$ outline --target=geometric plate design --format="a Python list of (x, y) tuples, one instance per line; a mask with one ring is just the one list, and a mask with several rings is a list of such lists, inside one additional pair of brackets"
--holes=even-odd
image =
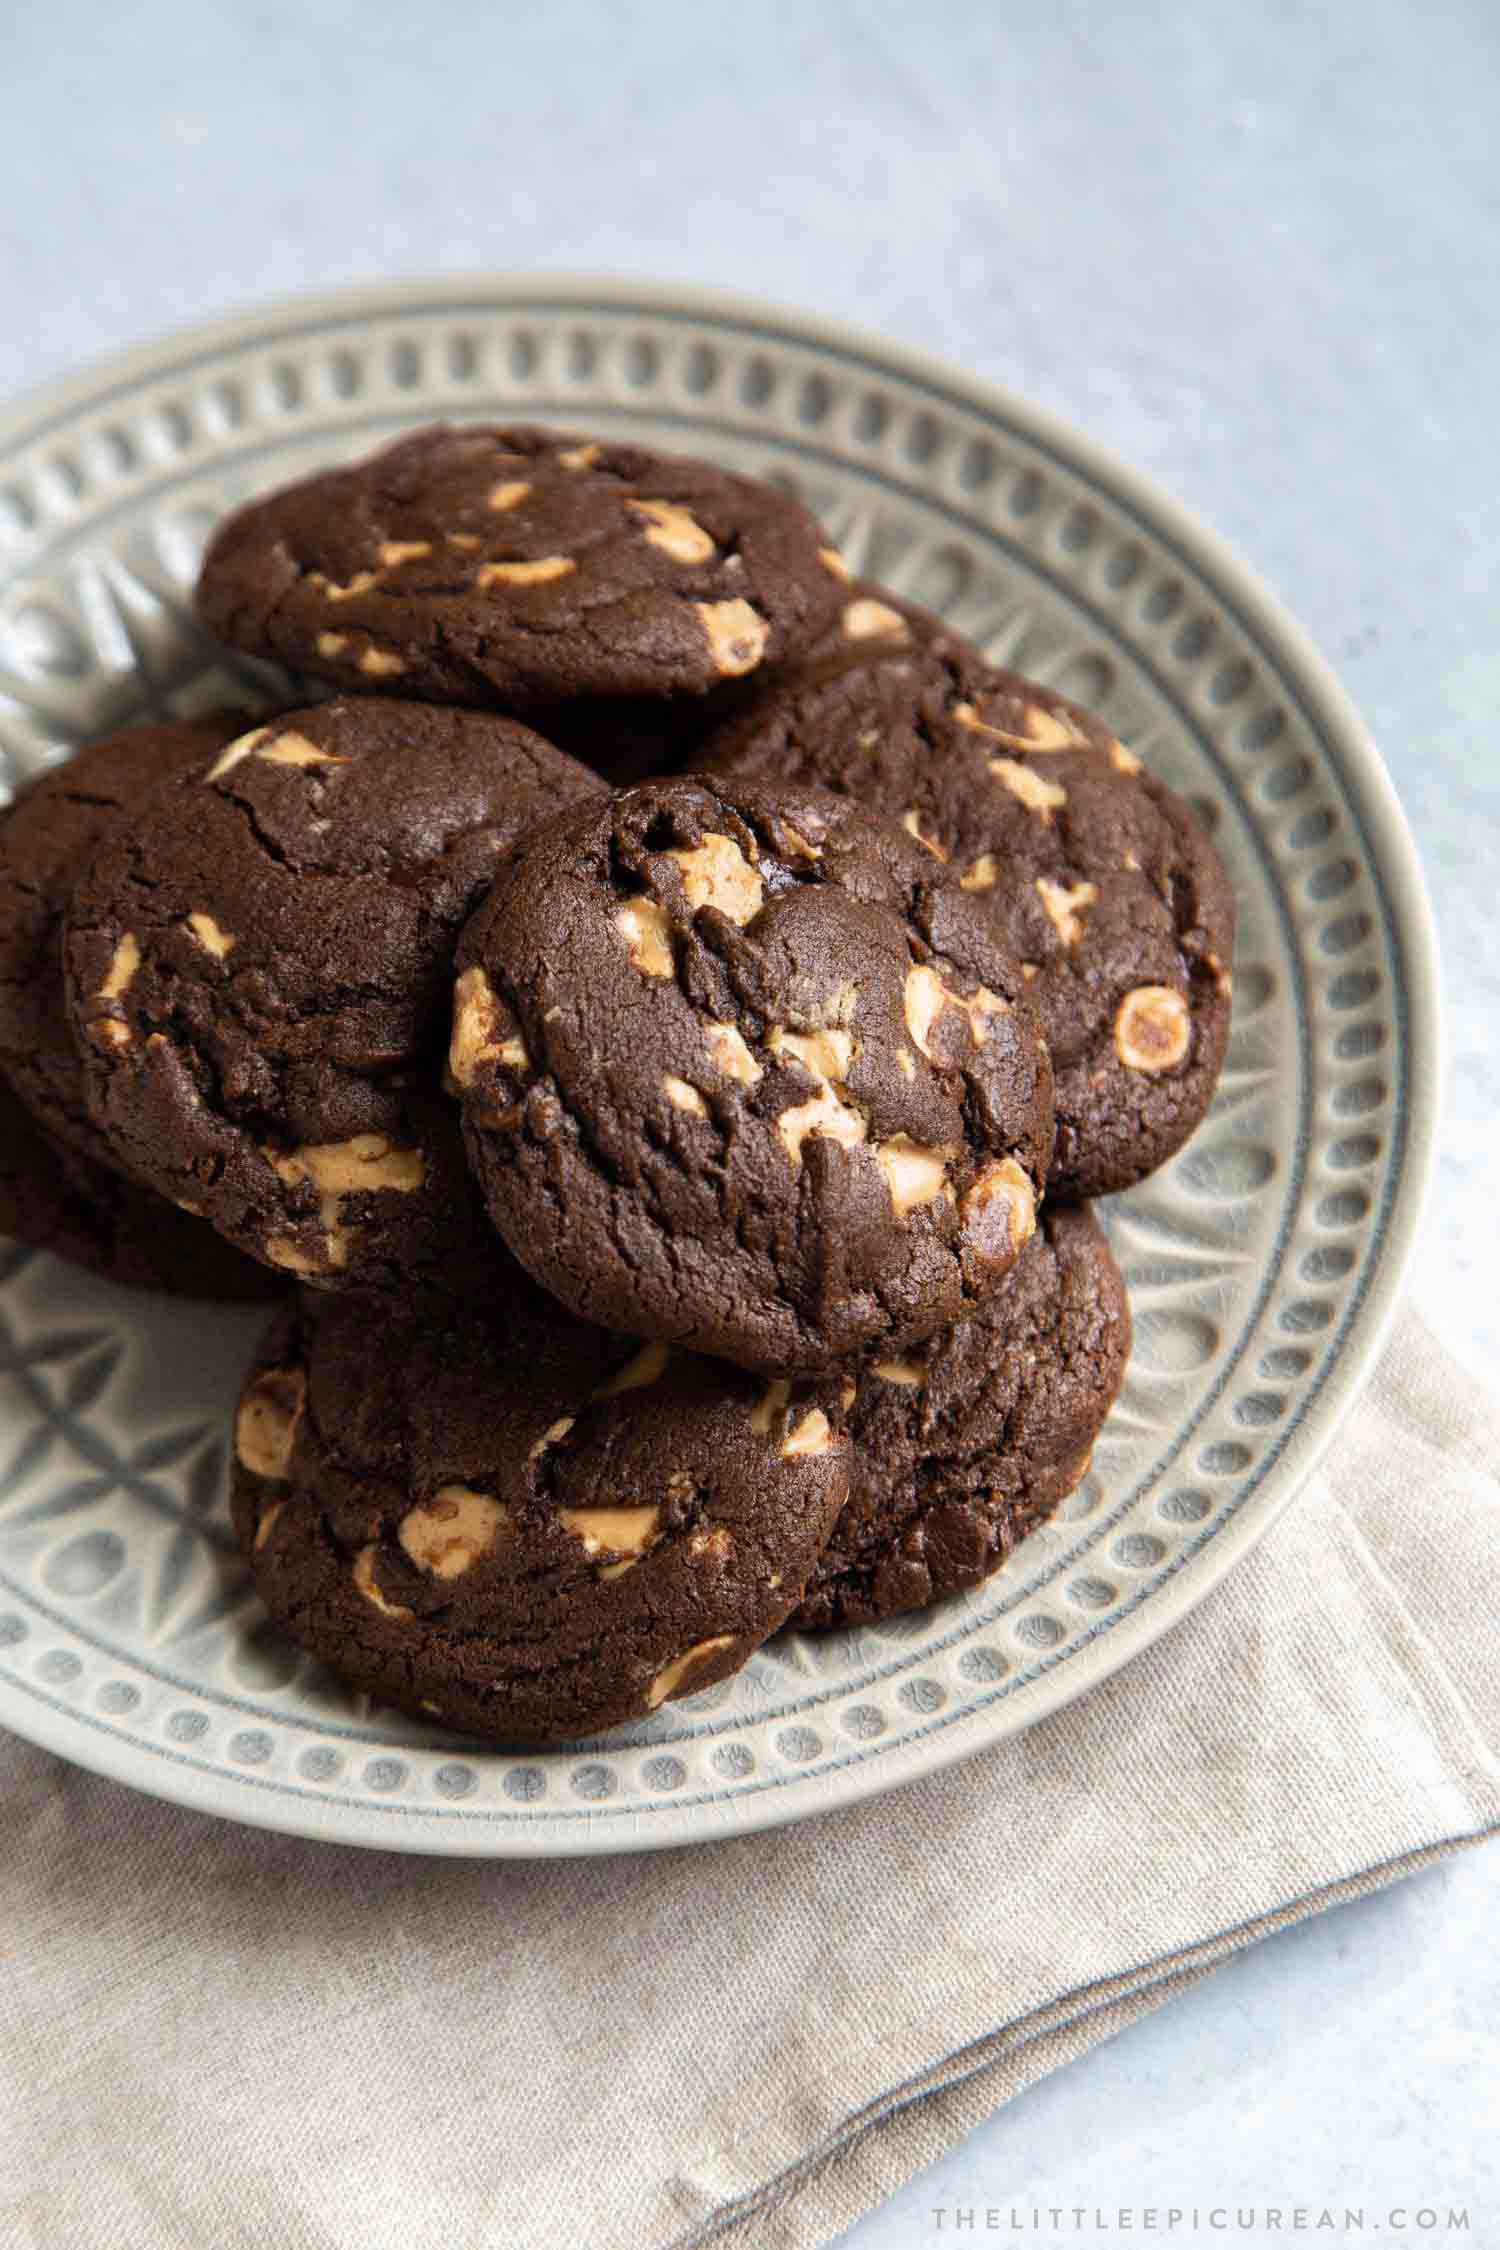
[(1130, 1285), (1138, 1338), (1127, 1382), (1082, 1490), (984, 1589), (921, 1616), (822, 1639), (785, 1634), (734, 1680), (591, 1744), (511, 1754), (434, 1733), (349, 1695), (262, 1624), (227, 1536), (222, 1432), (259, 1316), (160, 1303), (0, 1244), (0, 1723), (148, 1791), (235, 1818), (382, 1848), (502, 1856), (644, 1849), (789, 1821), (904, 1781), (1025, 1726), (1113, 1669), (1193, 1605), (1290, 1499), (1353, 1401), (1393, 1310), (1431, 1167), (1442, 1062), (1432, 925), (1412, 847), (1385, 773), (1352, 708), (1297, 629), (1213, 538), (1135, 474), (1024, 402), (866, 336), (760, 306), (668, 289), (496, 279), (381, 289), (287, 305), (152, 346), (30, 400), (0, 422), (0, 774), (7, 786), (89, 735), (147, 713), (265, 705), (276, 675), (205, 643), (186, 605), (205, 533), (248, 494), (439, 416), (533, 418), (663, 441), (786, 481), (812, 502), (853, 564), (940, 611), (995, 655), (1093, 706), (1204, 813), (1225, 853), (1242, 905), (1232, 1046), (1214, 1114), (1177, 1162), (1104, 1213)]

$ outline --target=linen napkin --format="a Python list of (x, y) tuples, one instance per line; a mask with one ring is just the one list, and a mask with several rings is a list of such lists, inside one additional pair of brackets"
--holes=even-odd
[(250, 1832), (151, 1802), (8, 1737), (0, 1740), (0, 2241), (24, 2250), (480, 2250), (743, 2243), (788, 2250), (824, 2243), (1012, 2094), (1173, 1995), (1263, 1933), (1400, 1876), (1500, 1823), (1500, 1415), (1408, 1315), (1326, 1468), (1222, 1587), (1157, 1645), (1077, 1704), (964, 1766), (822, 1821), (707, 1847), (588, 1863), (425, 1862)]

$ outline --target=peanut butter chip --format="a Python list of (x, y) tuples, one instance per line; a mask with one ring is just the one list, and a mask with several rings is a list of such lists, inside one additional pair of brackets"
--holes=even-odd
[(286, 1506), (285, 1499), (278, 1499), (270, 1504), (260, 1516), (253, 1545), (257, 1551), (264, 1547), (274, 1531), (275, 1524)]
[(430, 541), (385, 541), (379, 549), (379, 561), (383, 569), (398, 568), (407, 561), (425, 558), (433, 552)]
[(844, 638), (856, 641), (873, 638), (890, 638), (904, 643), (910, 640), (909, 628), (899, 612), (875, 599), (861, 598), (846, 605), (842, 615), (841, 628)]
[(410, 1621), (414, 1614), (410, 1608), (387, 1599), (376, 1580), (374, 1573), (378, 1547), (372, 1543), (361, 1549), (355, 1559), (352, 1570), (353, 1583), (358, 1591), (382, 1614), (396, 1621)]
[(841, 1100), (831, 1084), (824, 1083), (814, 1099), (781, 1112), (777, 1120), (777, 1130), (791, 1162), (800, 1169), (803, 1161), (803, 1143), (811, 1136), (829, 1137), (848, 1149), (860, 1145), (868, 1137), (865, 1117)]
[(574, 1425), (575, 1416), (564, 1416), (553, 1422), (528, 1450), (528, 1461), (535, 1462), (552, 1446), (564, 1438)]
[(1178, 1066), (1188, 1055), (1191, 1027), (1187, 1000), (1172, 988), (1150, 984), (1128, 992), (1117, 1010), (1114, 1034), (1116, 1052), (1125, 1067), (1144, 1073), (1158, 1073)]
[(695, 605), (706, 635), (714, 667), (721, 677), (740, 677), (755, 669), (763, 659), (769, 639), (769, 626), (746, 599), (735, 598), (715, 603), (699, 603)]
[(994, 854), (986, 852), (980, 855), (960, 878), (960, 886), (965, 890), (975, 891), (993, 888), (998, 880), (998, 864)]
[(700, 1529), (690, 1536), (687, 1543), (688, 1553), (696, 1559), (708, 1556), (718, 1561), (724, 1561), (732, 1554), (734, 1546), (733, 1537), (726, 1527), (719, 1525), (709, 1529)]
[(669, 1102), (682, 1112), (701, 1118), (708, 1117), (708, 1106), (700, 1092), (688, 1082), (672, 1074), (665, 1074), (662, 1083), (664, 1092)]
[(777, 1027), (771, 1031), (767, 1044), (771, 1053), (778, 1057), (790, 1055), (815, 1077), (827, 1081), (842, 1081), (846, 1078), (856, 1050), (856, 1042), (851, 1031), (832, 1027), (808, 1034), (800, 1034)]
[(932, 1060), (931, 1031), (947, 1003), (949, 995), (941, 979), (929, 965), (919, 964), (909, 969), (904, 985), (904, 1017), (909, 1035), (916, 1046), (928, 1059)]
[(894, 1211), (900, 1217), (935, 1200), (947, 1186), (947, 1167), (953, 1151), (941, 1148), (927, 1148), (900, 1133), (876, 1148), (877, 1158), (885, 1175)]
[(423, 1186), (426, 1162), (420, 1149), (396, 1149), (385, 1136), (368, 1132), (341, 1143), (310, 1144), (283, 1156), (267, 1150), (268, 1158), (282, 1183), (294, 1187), (310, 1182), (319, 1192), (319, 1223), (324, 1235), (322, 1259), (310, 1255), (288, 1236), (268, 1238), (264, 1253), (271, 1262), (294, 1272), (317, 1273), (347, 1265), (350, 1234), (344, 1223), (343, 1205), (346, 1195), (383, 1190), (411, 1193)]
[(625, 943), (633, 965), (645, 975), (668, 977), (674, 973), (674, 962), (668, 935), (669, 925), (662, 907), (647, 899), (633, 899), (616, 911), (614, 922)]
[(673, 850), (666, 855), (678, 863), (689, 904), (694, 911), (710, 905), (742, 927), (760, 911), (764, 895), (761, 877), (732, 838), (710, 831), (696, 848)]
[(413, 1564), (446, 1581), (462, 1575), (490, 1548), (510, 1520), (506, 1508), (489, 1495), (456, 1483), (440, 1488), (430, 1500), (407, 1511), (398, 1529), (399, 1542)]
[(810, 1033), (797, 1033), (776, 1026), (767, 1040), (771, 1052), (779, 1057), (789, 1055), (821, 1084), (814, 1100), (785, 1109), (777, 1119), (777, 1131), (794, 1166), (801, 1167), (803, 1142), (811, 1135), (825, 1135), (852, 1149), (868, 1137), (865, 1117), (840, 1097), (835, 1085), (846, 1076), (858, 1047), (853, 1033), (843, 1026), (853, 1011), (854, 987), (845, 985), (829, 997), (820, 1010), (825, 1027)]
[(954, 705), (951, 714), (955, 722), (971, 732), (981, 734), (991, 739), (1023, 746), (1022, 739), (1012, 734), (1005, 733), (984, 721), (973, 704), (965, 701)]
[(706, 1027), (704, 1036), (714, 1068), (743, 1085), (755, 1085), (764, 1074), (736, 1025), (725, 1022), (713, 1022)]
[(639, 1557), (653, 1541), (659, 1528), (660, 1509), (653, 1505), (631, 1507), (598, 1507), (557, 1510), (557, 1521), (581, 1541), (587, 1554)]
[(1027, 707), (1025, 715), (1025, 738), (1031, 749), (1060, 750), (1083, 746), (1087, 739), (1064, 714), (1049, 711), (1037, 704)]
[(953, 707), (952, 717), (968, 730), (1023, 751), (1056, 751), (1087, 746), (1087, 737), (1063, 715), (1049, 712), (1037, 705), (1027, 706), (1021, 731), (998, 728), (983, 719), (971, 703), (960, 703)]
[(902, 828), (935, 857), (940, 861), (946, 863), (950, 855), (935, 837), (924, 832), (921, 825), (918, 809), (912, 806), (903, 817), (901, 823)]
[(582, 471), (592, 466), (599, 458), (600, 448), (597, 443), (590, 442), (579, 447), (560, 452), (557, 457), (560, 465), (570, 471)]
[(323, 574), (318, 572), (309, 573), (308, 582), (316, 586), (329, 602), (339, 602), (351, 599), (370, 591), (378, 582), (378, 573), (372, 569), (365, 569), (356, 573), (350, 581), (342, 584), (331, 581)]
[(530, 483), (524, 480), (499, 482), (492, 489), (488, 498), (488, 507), (495, 512), (506, 512), (518, 506), (527, 496), (531, 489)]
[(273, 1161), (279, 1177), (290, 1186), (309, 1181), (323, 1193), (336, 1195), (383, 1190), (410, 1193), (422, 1187), (426, 1164), (421, 1149), (396, 1147), (383, 1135), (366, 1132), (341, 1142), (309, 1144)]
[(989, 772), (1031, 810), (1036, 812), (1044, 821), (1050, 823), (1053, 810), (1067, 803), (1067, 792), (1063, 786), (1048, 781), (1017, 761), (1003, 757), (993, 757), (988, 762)]
[(517, 1069), (528, 1067), (530, 1057), (516, 1026), (494, 992), (483, 968), (476, 965), (462, 972), (455, 986), (453, 1028), (448, 1061), (449, 1076), (459, 1088), (471, 1084), (482, 1064), (495, 1059)]
[(819, 1455), (829, 1450), (835, 1441), (826, 1415), (821, 1408), (813, 1407), (791, 1429), (779, 1449), (783, 1458)]
[(203, 912), (193, 912), (186, 919), (185, 928), (202, 947), (219, 959), (224, 959), (236, 943), (234, 936), (222, 929), (210, 914)]
[(926, 1384), (927, 1370), (922, 1363), (909, 1359), (897, 1359), (876, 1363), (871, 1371), (877, 1378), (895, 1386), (917, 1388)]
[[(290, 730), (254, 746), (254, 755), (265, 762), (299, 768), (349, 763), (348, 759), (319, 747), (299, 732)], [(211, 779), (225, 767), (226, 752), (209, 777)], [(261, 730), (263, 738), (270, 730)]]
[(851, 573), (848, 565), (841, 553), (834, 547), (824, 547), (819, 549), (819, 559), (827, 570), (842, 583), (850, 583)]
[(661, 1378), (668, 1364), (668, 1348), (663, 1342), (653, 1341), (645, 1344), (604, 1384), (594, 1391), (593, 1398), (600, 1399), (652, 1385)]
[(750, 1413), (749, 1422), (751, 1429), (761, 1435), (770, 1434), (782, 1417), (790, 1400), (791, 1387), (789, 1380), (777, 1378), (771, 1381), (767, 1389)]
[(306, 1378), (300, 1369), (264, 1369), (242, 1396), (236, 1416), (235, 1445), (237, 1459), (250, 1473), (268, 1480), (284, 1480), (289, 1466), (296, 1435), (305, 1404)]
[(705, 1640), (686, 1650), (658, 1673), (648, 1690), (646, 1700), (648, 1708), (656, 1709), (679, 1689), (690, 1676), (709, 1658), (734, 1644), (735, 1636), (729, 1632)]
[(225, 775), (270, 738), (272, 731), (269, 727), (260, 726), (235, 739), (222, 750), (204, 778), (208, 782), (213, 782)]
[(984, 1262), (1008, 1262), (1018, 1254), (1035, 1230), (1035, 1191), (1031, 1181), (1014, 1158), (1003, 1158), (986, 1165), (963, 1199), (960, 1214), (965, 1241)]
[(1036, 878), (1036, 888), (1062, 943), (1071, 948), (1079, 943), (1084, 933), (1083, 913), (1099, 898), (1097, 886), (1088, 880), (1069, 887), (1043, 876)]
[(714, 540), (685, 507), (668, 501), (632, 499), (625, 504), (631, 514), (646, 521), (646, 540), (683, 565), (695, 565), (710, 559), (718, 552)]
[(558, 555), (528, 561), (494, 562), (481, 565), (475, 583), (482, 589), (500, 585), (524, 586), (551, 582), (573, 572), (577, 567), (574, 558)]
[(977, 1048), (983, 1045), (989, 1034), (989, 1018), (1010, 1013), (1010, 1003), (982, 985), (970, 996), (950, 995), (951, 1004), (967, 1016), (972, 1044)]
[[(139, 944), (133, 933), (126, 933), (115, 947), (107, 973), (95, 996), (107, 1011), (116, 1009), (139, 970), (141, 959)], [(117, 1014), (107, 1013), (94, 1019), (90, 1026), (93, 1036), (117, 1047), (129, 1045), (130, 1030)]]
[(967, 1018), (971, 1042), (977, 1049), (987, 1037), (990, 1017), (1009, 1013), (1009, 1003), (982, 985), (972, 996), (956, 995), (929, 965), (919, 964), (909, 969), (904, 988), (904, 1015), (910, 1038), (928, 1060), (934, 1060), (932, 1033), (944, 1010), (952, 1008)]
[(347, 646), (348, 636), (340, 632), (324, 631), (316, 636), (316, 650), (318, 655), (326, 659), (332, 659), (340, 655)]
[(116, 1000), (122, 997), (139, 969), (141, 957), (138, 941), (133, 934), (127, 933), (115, 947), (108, 972), (96, 996), (105, 1000)]
[(405, 660), (394, 652), (371, 646), (362, 651), (358, 663), (359, 671), (369, 677), (392, 677), (402, 673), (406, 670)]
[(1133, 776), (1143, 770), (1141, 759), (1127, 749), (1117, 740), (1112, 740), (1109, 749), (1110, 760), (1116, 770), (1128, 776)]

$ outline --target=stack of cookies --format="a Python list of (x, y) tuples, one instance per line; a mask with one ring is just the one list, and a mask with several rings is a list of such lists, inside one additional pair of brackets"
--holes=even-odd
[(539, 429), (438, 428), (260, 501), (223, 526), (203, 565), (199, 614), (223, 640), (317, 682), (263, 719), (148, 726), (88, 747), (32, 784), (0, 824), (0, 1225), (119, 1279), (192, 1294), (280, 1300), (237, 1405), (234, 1525), (272, 1614), (349, 1682), (471, 1733), (536, 1741), (590, 1734), (727, 1677), (773, 1632), (865, 1624), (978, 1584), (1077, 1484), (1121, 1379), (1130, 1337), (1126, 1295), (1089, 1199), (1131, 1186), (1178, 1150), (1208, 1107), (1228, 1036), (1233, 899), (1221, 865), (1187, 807), (1085, 711), (987, 661), (938, 621), (850, 573), (808, 512), (775, 489), (700, 463)]

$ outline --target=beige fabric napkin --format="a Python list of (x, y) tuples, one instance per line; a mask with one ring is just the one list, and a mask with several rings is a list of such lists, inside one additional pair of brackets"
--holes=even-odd
[(1165, 2000), (1261, 1933), (1391, 1879), (1500, 1823), (1500, 1415), (1408, 1317), (1325, 1472), (1216, 1594), (1160, 1644), (1080, 1703), (964, 1767), (827, 1820), (723, 1845), (597, 1863), (486, 1865), (360, 1854), (254, 1833), (157, 1805), (9, 1738), (0, 1739), (0, 2241), (30, 2250), (470, 2250), (741, 2241), (786, 2250), (822, 2243), (1019, 2089)]

